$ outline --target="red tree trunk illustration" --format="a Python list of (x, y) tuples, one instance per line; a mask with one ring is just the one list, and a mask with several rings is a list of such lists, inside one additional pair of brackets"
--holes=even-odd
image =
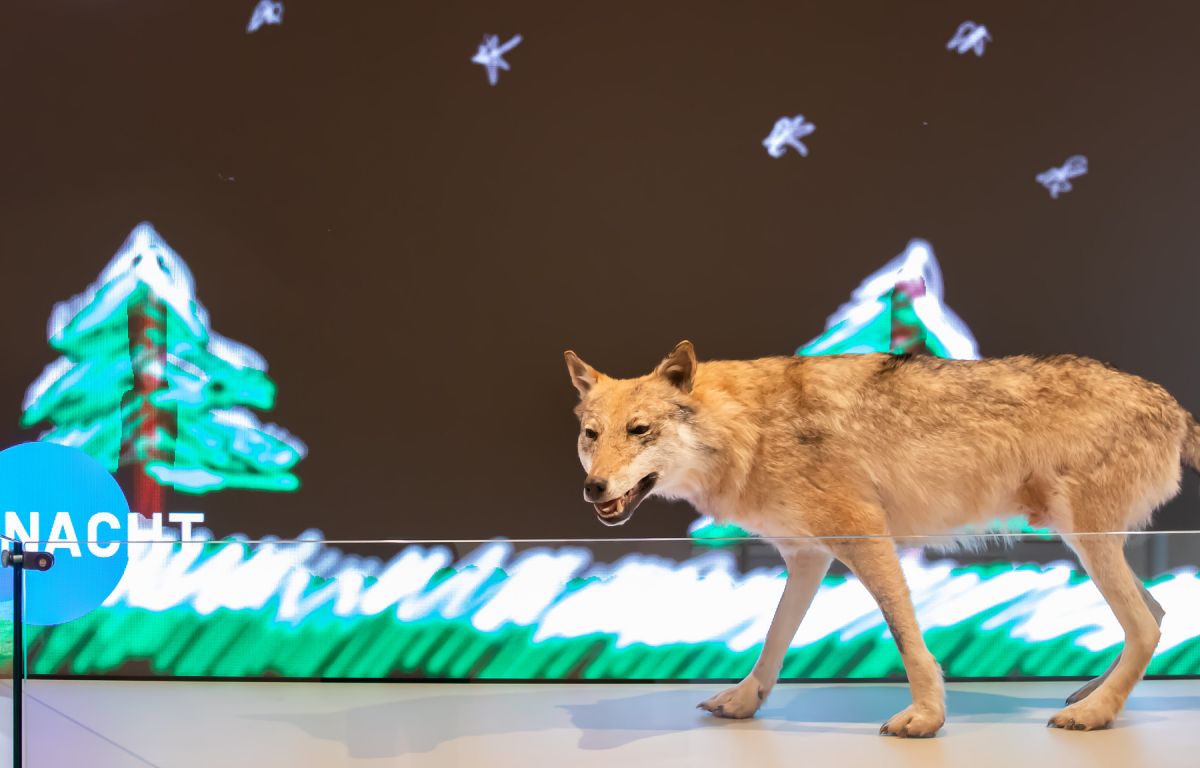
[(122, 414), (131, 428), (124, 430), (119, 463), (126, 468), (132, 510), (148, 518), (165, 510), (165, 488), (146, 472), (146, 464), (157, 460), (171, 465), (174, 460), (173, 449), (177, 426), (174, 410), (155, 406), (150, 398), (154, 393), (167, 391), (165, 372), (167, 362), (166, 345), (166, 310), (162, 302), (144, 289), (139, 300), (132, 302), (128, 314), (129, 348), (134, 387), (122, 398)]
[(919, 323), (911, 322), (916, 319), (912, 309), (913, 300), (926, 294), (926, 285), (922, 278), (918, 277), (911, 280), (897, 282), (892, 290), (891, 301), (891, 351), (895, 354), (911, 353), (916, 354), (930, 354), (929, 350), (925, 343), (924, 330)]

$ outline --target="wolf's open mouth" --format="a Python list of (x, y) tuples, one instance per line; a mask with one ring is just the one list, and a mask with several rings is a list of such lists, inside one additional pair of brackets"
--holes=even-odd
[(623, 524), (630, 518), (637, 507), (653, 488), (658, 478), (657, 473), (651, 473), (640, 480), (635, 486), (620, 497), (606, 502), (594, 504), (598, 519), (607, 526), (615, 526)]

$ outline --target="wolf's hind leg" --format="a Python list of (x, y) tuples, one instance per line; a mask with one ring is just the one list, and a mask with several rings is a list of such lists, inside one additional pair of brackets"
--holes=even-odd
[[(1085, 698), (1100, 686), (1109, 676), (1120, 660), (1122, 654), (1118, 653), (1117, 657), (1103, 674), (1087, 683), (1068, 697), (1065, 703), (1072, 704)], [(1138, 586), (1145, 602), (1155, 620), (1157, 626), (1161, 627), (1162, 621), (1165, 615), (1165, 611), (1147, 589), (1139, 581)]]
[(1085, 569), (1113, 611), (1125, 634), (1125, 644), (1113, 668), (1089, 695), (1058, 712), (1048, 722), (1048, 726), (1079, 730), (1091, 730), (1108, 727), (1120, 711), (1135, 684), (1141, 679), (1159, 641), (1161, 633), (1152, 610), (1143, 597), (1139, 582), (1126, 561), (1123, 550), (1124, 537), (1119, 535), (1067, 536), (1065, 539), (1079, 557)]
[(740, 683), (702, 702), (697, 706), (719, 717), (739, 719), (753, 716), (775, 684), (787, 650), (827, 571), (831, 561), (830, 555), (822, 551), (809, 550), (800, 552), (784, 552), (787, 569), (786, 583), (767, 635), (762, 652), (751, 673)]
[(841, 540), (833, 546), (835, 555), (848, 566), (876, 600), (899, 649), (910, 684), (913, 704), (887, 721), (879, 733), (904, 737), (931, 737), (943, 726), (945, 717), (944, 687), (940, 667), (925, 645), (894, 544), (890, 539), (865, 538), (852, 540)]

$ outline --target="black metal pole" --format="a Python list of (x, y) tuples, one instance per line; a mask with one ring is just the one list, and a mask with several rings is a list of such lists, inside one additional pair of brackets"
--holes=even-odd
[(23, 726), (22, 717), (23, 695), (23, 680), (25, 672), (25, 649), (23, 639), (23, 545), (19, 542), (13, 542), (9, 562), (13, 572), (13, 671), (13, 768), (22, 768)]

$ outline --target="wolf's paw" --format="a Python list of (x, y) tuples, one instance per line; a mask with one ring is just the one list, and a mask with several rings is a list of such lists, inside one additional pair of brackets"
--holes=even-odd
[(723, 691), (696, 706), (718, 717), (736, 719), (742, 719), (752, 717), (759, 708), (766, 697), (767, 692), (758, 681), (750, 676), (737, 685)]
[(924, 738), (933, 737), (943, 725), (945, 717), (944, 709), (936, 710), (918, 710), (915, 705), (911, 705), (904, 710), (894, 716), (881, 726), (879, 733), (904, 738)]
[(1102, 729), (1109, 727), (1115, 718), (1118, 708), (1094, 695), (1062, 709), (1047, 721), (1047, 727), (1059, 728), (1084, 731)]
[(1066, 704), (1071, 705), (1081, 701), (1086, 698), (1102, 684), (1105, 680), (1107, 676), (1100, 676), (1088, 682), (1073, 693), (1066, 699)]

